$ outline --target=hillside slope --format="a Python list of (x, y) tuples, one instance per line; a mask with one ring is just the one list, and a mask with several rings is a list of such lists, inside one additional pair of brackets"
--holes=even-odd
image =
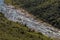
[(54, 26), (55, 26), (55, 27), (60, 29), (60, 0), (5, 0), (5, 3), (14, 5), (15, 6), (18, 8), (22, 8), (29, 12), (38, 18), (39, 18), (48, 23)]
[(0, 40), (54, 40), (45, 36), (40, 33), (36, 32), (33, 31), (35, 30), (32, 30), (26, 27), (26, 25), (23, 25), (17, 22), (14, 22), (10, 21), (6, 18), (4, 16), (1, 12), (0, 15)]

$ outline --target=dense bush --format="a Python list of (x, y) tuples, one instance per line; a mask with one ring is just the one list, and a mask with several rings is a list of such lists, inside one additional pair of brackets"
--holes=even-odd
[(5, 3), (14, 5), (18, 7), (22, 8), (26, 10), (38, 18), (42, 19), (42, 20), (47, 22), (60, 29), (60, 0), (5, 0)]

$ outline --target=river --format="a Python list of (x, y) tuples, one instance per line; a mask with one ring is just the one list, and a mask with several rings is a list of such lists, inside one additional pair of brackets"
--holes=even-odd
[(32, 17), (31, 16), (27, 16), (27, 14), (23, 12), (22, 13), (20, 9), (15, 9), (14, 6), (9, 5), (9, 6), (5, 4), (4, 5), (4, 0), (0, 0), (0, 12), (2, 12), (5, 16), (7, 18), (12, 21), (17, 22), (19, 22), (23, 24), (23, 25), (27, 25), (28, 27), (33, 29), (37, 31), (42, 33), (43, 34), (49, 36), (47, 37), (51, 37), (60, 38), (60, 30), (58, 30), (49, 25), (44, 24), (46, 23), (41, 23), (39, 20), (39, 22)]

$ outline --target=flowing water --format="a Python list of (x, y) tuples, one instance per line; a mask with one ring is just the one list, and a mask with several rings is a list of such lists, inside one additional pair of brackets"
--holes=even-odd
[(15, 22), (19, 22), (23, 24), (28, 26), (30, 28), (34, 29), (39, 32), (43, 33), (43, 34), (48, 36), (49, 37), (53, 37), (60, 38), (60, 30), (57, 30), (52, 27), (48, 26), (50, 25), (45, 25), (44, 23), (38, 22), (36, 22), (38, 21), (33, 18), (29, 16), (25, 16), (28, 15), (20, 11), (22, 10), (19, 9), (15, 9), (14, 6), (9, 5), (8, 7), (5, 3), (4, 5), (4, 0), (0, 0), (0, 12), (2, 12), (5, 16), (6, 17), (10, 20), (14, 21)]

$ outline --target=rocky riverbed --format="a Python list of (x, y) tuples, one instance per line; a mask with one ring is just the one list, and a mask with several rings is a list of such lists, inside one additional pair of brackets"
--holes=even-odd
[[(15, 9), (14, 6), (4, 4), (4, 0), (0, 0), (0, 12), (2, 12), (5, 16), (6, 17), (10, 20), (12, 21), (21, 23), (29, 27), (30, 28), (31, 28), (39, 32), (44, 33), (42, 34), (49, 36), (47, 37), (51, 37), (60, 38), (60, 30), (58, 30), (49, 25), (47, 25), (47, 24), (43, 22), (43, 23), (37, 20), (30, 16), (25, 12), (26, 13), (23, 12), (19, 9)], [(28, 16), (27, 17), (27, 15), (28, 15)]]

